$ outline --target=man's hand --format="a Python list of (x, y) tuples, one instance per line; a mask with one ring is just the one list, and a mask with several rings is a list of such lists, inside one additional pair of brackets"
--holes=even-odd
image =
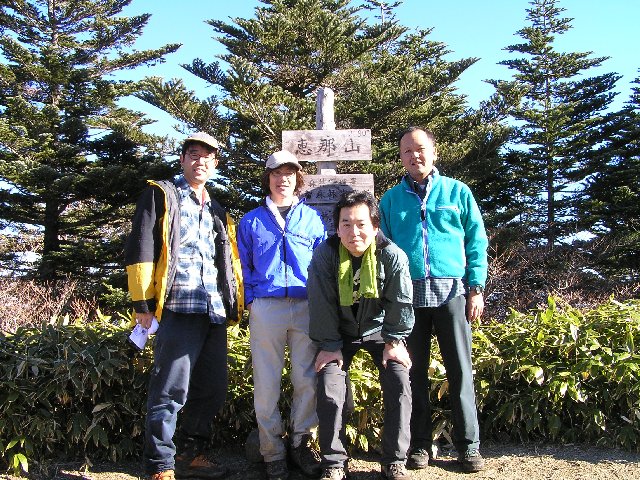
[(477, 293), (472, 291), (468, 295), (466, 305), (466, 312), (468, 321), (472, 322), (480, 319), (482, 315), (484, 308), (484, 298), (482, 293)]
[(152, 312), (147, 312), (145, 313), (136, 313), (136, 320), (140, 325), (146, 329), (148, 329), (151, 327), (153, 316), (154, 318), (154, 313)]
[(386, 367), (389, 360), (395, 361), (401, 364), (407, 368), (411, 368), (412, 363), (406, 347), (403, 342), (401, 342), (394, 346), (388, 343), (386, 343), (384, 348), (382, 362), (383, 367), (387, 368)]
[(343, 363), (343, 357), (340, 349), (334, 352), (321, 350), (316, 357), (315, 364), (315, 370), (318, 374), (325, 366), (333, 361), (337, 361), (338, 367), (342, 369)]

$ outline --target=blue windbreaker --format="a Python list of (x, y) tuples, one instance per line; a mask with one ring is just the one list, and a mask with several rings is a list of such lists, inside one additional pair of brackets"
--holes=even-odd
[(291, 208), (286, 217), (284, 229), (279, 225), (274, 215), (265, 204), (258, 207), (245, 214), (240, 221), (238, 232), (238, 245), (244, 280), (245, 305), (250, 304), (255, 298), (270, 297), (282, 297), (307, 298), (306, 286), (309, 266), (313, 251), (327, 236), (324, 225), (319, 214), (302, 200)]

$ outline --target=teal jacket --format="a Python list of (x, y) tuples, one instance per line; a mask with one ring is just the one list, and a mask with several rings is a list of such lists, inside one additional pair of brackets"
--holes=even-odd
[(386, 192), (380, 200), (381, 222), (381, 229), (385, 235), (400, 247), (408, 255), (411, 278), (415, 280), (427, 277), (463, 279), (467, 285), (485, 285), (487, 274), (487, 255), (488, 241), (480, 211), (468, 186), (460, 181), (440, 175), (434, 167), (431, 189), (423, 202), (413, 190), (406, 177), (397, 185)]

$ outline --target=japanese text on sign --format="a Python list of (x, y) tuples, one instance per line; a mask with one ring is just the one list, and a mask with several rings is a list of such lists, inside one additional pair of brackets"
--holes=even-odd
[(371, 160), (371, 131), (367, 129), (351, 129), (349, 130), (295, 130), (282, 132), (282, 141), (283, 149), (292, 152), (299, 160), (312, 162), (319, 161), (342, 161)]

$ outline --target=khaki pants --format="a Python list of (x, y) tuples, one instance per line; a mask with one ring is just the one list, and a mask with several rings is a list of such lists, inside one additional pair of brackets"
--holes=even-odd
[(299, 446), (303, 435), (308, 434), (317, 427), (316, 402), (316, 374), (314, 368), (315, 349), (309, 337), (309, 313), (307, 300), (301, 299), (268, 297), (255, 299), (251, 304), (250, 325), (250, 341), (252, 357), (254, 389), (254, 405), (260, 440), (260, 451), (265, 461), (269, 462), (286, 458), (286, 449), (282, 438), (284, 431), (278, 404), (281, 392), (281, 379), (285, 358), (285, 344), (289, 347), (291, 366), (290, 378), (293, 388), (290, 417), (291, 421), (291, 442), (294, 447)]

